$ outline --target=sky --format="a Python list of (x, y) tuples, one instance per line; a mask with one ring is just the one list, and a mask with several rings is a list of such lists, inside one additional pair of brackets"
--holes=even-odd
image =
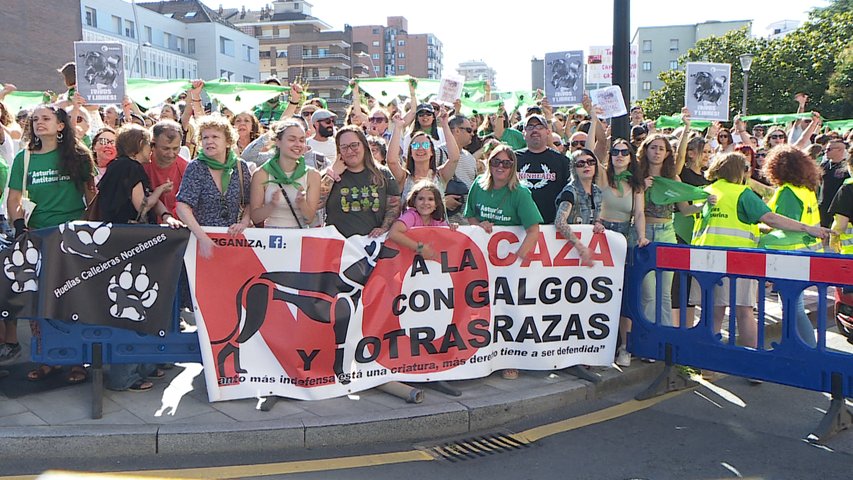
[[(374, 0), (313, 0), (312, 15), (341, 31), (345, 25), (387, 25), (387, 16), (403, 16), (407, 18), (410, 33), (434, 33), (443, 44), (445, 72), (455, 74), (456, 65), (465, 60), (482, 60), (497, 72), (495, 90), (522, 90), (531, 88), (530, 58), (543, 58), (545, 53), (573, 50), (587, 50), (589, 46), (611, 45), (613, 29), (613, 1), (602, 0), (580, 1), (529, 1), (502, 2), (475, 0), (432, 0), (425, 2)], [(793, 20), (804, 22), (810, 9), (828, 5), (828, 0), (784, 1), (714, 0), (708, 3), (649, 0), (633, 0), (631, 10), (631, 37), (638, 27), (693, 24), (711, 20), (753, 20), (752, 35), (766, 37), (769, 24), (783, 20)], [(210, 7), (241, 8), (244, 4), (247, 9), (258, 11), (262, 5), (272, 4), (272, 0), (202, 0)], [(513, 5), (526, 7), (514, 10), (503, 5)]]

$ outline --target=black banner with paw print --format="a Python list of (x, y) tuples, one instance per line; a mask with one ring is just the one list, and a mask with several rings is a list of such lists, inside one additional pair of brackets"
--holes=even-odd
[(156, 225), (130, 225), (88, 222), (74, 222), (37, 231), (38, 242), (22, 256), (27, 260), (39, 257), (40, 261), (37, 284), (38, 298), (35, 317), (129, 329), (147, 334), (162, 335), (169, 331), (173, 315), (175, 296), (189, 234), (187, 229), (174, 230)]
[(0, 319), (4, 320), (29, 318), (36, 317), (36, 305), (38, 294), (38, 283), (41, 264), (41, 254), (40, 247), (42, 240), (41, 231), (28, 233), (15, 240), (12, 245), (0, 252), (0, 263), (3, 269), (3, 275), (0, 275)]

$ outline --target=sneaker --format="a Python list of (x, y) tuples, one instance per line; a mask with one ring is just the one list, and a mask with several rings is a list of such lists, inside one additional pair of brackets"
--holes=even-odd
[(21, 356), (22, 349), (20, 344), (13, 344), (5, 343), (0, 346), (0, 365), (7, 365), (12, 363), (16, 360)]
[(631, 363), (631, 355), (624, 347), (620, 347), (617, 351), (615, 362), (619, 367), (629, 367)]

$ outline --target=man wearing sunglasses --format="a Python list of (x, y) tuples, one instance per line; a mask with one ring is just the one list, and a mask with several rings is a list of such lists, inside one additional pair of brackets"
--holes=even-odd
[(389, 126), (389, 118), (387, 113), (382, 109), (377, 107), (372, 110), (368, 118), (368, 133), (373, 136), (382, 137), (387, 142), (390, 140), (392, 132)]
[(313, 136), (307, 140), (307, 144), (311, 147), (312, 151), (321, 152), (327, 159), (333, 159), (337, 157), (337, 152), (334, 139), (336, 114), (326, 109), (318, 109), (311, 115), (311, 123), (315, 132)]
[(822, 171), (822, 186), (820, 191), (819, 206), (821, 225), (827, 228), (831, 227), (834, 216), (828, 213), (830, 205), (837, 192), (841, 187), (844, 181), (850, 177), (845, 164), (847, 145), (840, 139), (833, 139), (827, 143), (825, 151), (825, 159), (821, 162), (820, 167)]
[(547, 121), (542, 115), (534, 114), (526, 119), (523, 127), (527, 148), (517, 151), (519, 180), (531, 190), (533, 198), (543, 218), (544, 222), (549, 224), (554, 222), (556, 211), (555, 201), (558, 195), (570, 178), (569, 163), (566, 158), (552, 148), (551, 131)]
[[(452, 135), (460, 151), (460, 157), (453, 177), (446, 187), (445, 192), (445, 204), (450, 222), (464, 224), (463, 209), (468, 191), (477, 175), (477, 161), (473, 155), (465, 149), (471, 142), (475, 134), (473, 127), (469, 119), (462, 115), (455, 115), (449, 119), (448, 124)], [(450, 157), (445, 144), (440, 147), (442, 153), (441, 158), (446, 159)], [(464, 186), (464, 193), (456, 188)]]

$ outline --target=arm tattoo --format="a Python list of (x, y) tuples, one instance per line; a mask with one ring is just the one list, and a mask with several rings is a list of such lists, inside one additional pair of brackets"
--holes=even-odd
[(568, 217), (572, 208), (571, 202), (564, 201), (560, 203), (557, 211), (555, 224), (556, 228), (566, 239), (569, 243), (575, 244), (577, 240), (573, 233), (568, 221)]
[(382, 228), (387, 231), (391, 227), (395, 220), (399, 217), (400, 213), (401, 206), (400, 201), (400, 197), (396, 196), (388, 196), (387, 199), (386, 211), (382, 225), (381, 229)]

